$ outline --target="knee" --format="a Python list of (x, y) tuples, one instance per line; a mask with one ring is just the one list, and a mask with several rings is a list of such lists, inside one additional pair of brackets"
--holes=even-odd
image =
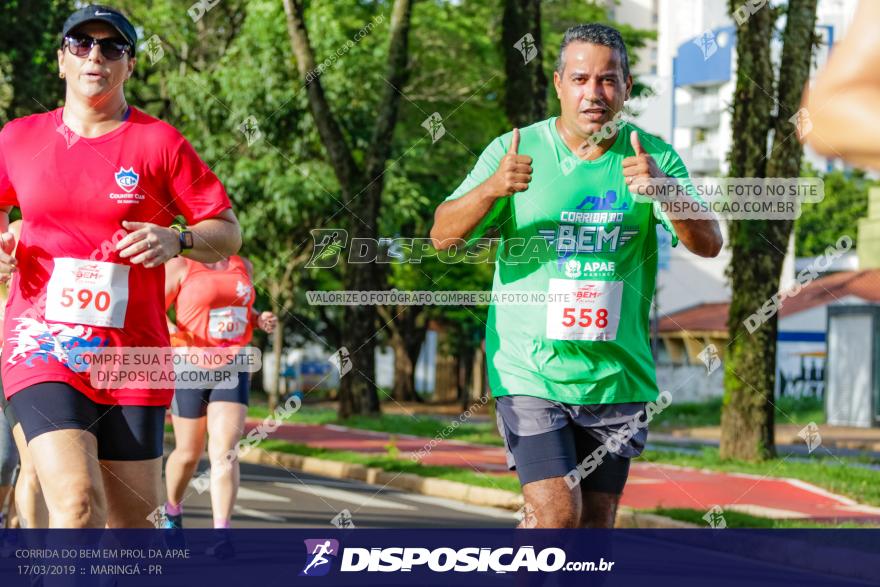
[(583, 509), (581, 515), (580, 526), (584, 528), (613, 528), (615, 524), (618, 503), (620, 498), (620, 494), (610, 494), (585, 492), (583, 499)]
[(174, 458), (186, 467), (193, 467), (197, 465), (202, 456), (203, 451), (187, 447), (177, 447), (174, 451)]
[(42, 491), (36, 472), (32, 467), (23, 464), (19, 471), (16, 483), (17, 493), (19, 489), (28, 494), (41, 495)]
[(570, 528), (578, 528), (580, 525), (580, 511), (575, 507), (570, 504), (566, 507), (557, 508), (550, 506), (550, 511), (541, 521), (540, 527), (569, 529)]
[(236, 439), (230, 440), (219, 438), (209, 439), (208, 448), (209, 456), (212, 466), (223, 465), (230, 465), (238, 462), (238, 452), (239, 446)]
[(520, 528), (551, 528), (562, 529), (579, 527), (581, 514), (580, 503), (576, 500), (557, 499), (552, 501), (543, 502), (540, 506), (536, 507), (528, 503), (523, 508), (522, 520), (520, 524)]
[(238, 455), (236, 451), (232, 449), (218, 450), (211, 453), (211, 475), (225, 475), (230, 473), (239, 463)]
[(75, 528), (102, 527), (106, 524), (107, 508), (101, 493), (89, 482), (68, 482), (56, 503), (51, 504), (50, 510), (53, 521), (53, 526)]

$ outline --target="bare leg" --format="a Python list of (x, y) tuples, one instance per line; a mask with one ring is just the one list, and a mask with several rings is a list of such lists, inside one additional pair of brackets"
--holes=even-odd
[(172, 415), (172, 420), (175, 436), (175, 448), (168, 457), (165, 470), (167, 498), (170, 504), (177, 506), (183, 501), (187, 487), (198, 465), (199, 460), (205, 451), (205, 436), (207, 428), (207, 417), (195, 418), (185, 418)]
[(240, 483), (240, 469), (235, 446), (242, 436), (247, 407), (243, 404), (233, 402), (215, 401), (208, 405), (208, 448), (211, 465), (211, 500), (215, 525), (229, 523)]
[(582, 494), (583, 507), (580, 518), (580, 528), (613, 528), (615, 523), (617, 509), (621, 494), (593, 492), (583, 491)]
[(161, 486), (162, 458), (158, 457), (154, 459), (137, 461), (120, 461), (102, 460), (101, 465), (106, 492), (109, 512), (107, 524), (109, 528), (153, 528), (153, 514), (161, 504)]
[[(526, 516), (520, 527), (547, 528), (578, 528), (582, 507), (581, 493), (577, 488), (573, 490), (569, 488), (563, 477), (553, 477), (546, 479), (528, 483), (522, 487), (524, 498), (527, 505)], [(534, 519), (532, 524), (529, 517), (533, 515)]]
[(42, 490), (21, 425), (17, 424), (13, 429), (13, 433), (20, 457), (20, 468), (15, 487), (15, 501), (20, 527), (35, 528), (44, 528), (48, 526), (49, 516)]
[(49, 527), (54, 528), (103, 528), (107, 521), (107, 505), (100, 465), (97, 456), (97, 441), (94, 435), (83, 430), (65, 429), (43, 433), (32, 440), (28, 446), (31, 458), (42, 488), (49, 513)]

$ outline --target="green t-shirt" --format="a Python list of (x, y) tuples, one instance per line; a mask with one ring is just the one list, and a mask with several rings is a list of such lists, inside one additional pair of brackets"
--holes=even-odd
[[(522, 129), (518, 154), (532, 156), (533, 177), (528, 190), (499, 200), (470, 237), (478, 238), (490, 227), (498, 228), (501, 236), (493, 285), (493, 295), (531, 292), (539, 303), (493, 303), (489, 309), (486, 339), (489, 382), (494, 396), (522, 394), (573, 404), (604, 404), (655, 400), (658, 392), (650, 342), (650, 313), (657, 269), (657, 223), (661, 223), (672, 235), (673, 246), (678, 242), (673, 227), (655, 204), (635, 201), (626, 186), (622, 171), (622, 159), (634, 155), (629, 136), (636, 129), (643, 147), (668, 177), (687, 178), (687, 169), (670, 145), (628, 123), (622, 126), (611, 149), (592, 162), (576, 158), (557, 133), (556, 116)], [(512, 132), (495, 139), (483, 152), (471, 173), (447, 200), (463, 196), (493, 175), (510, 144)]]

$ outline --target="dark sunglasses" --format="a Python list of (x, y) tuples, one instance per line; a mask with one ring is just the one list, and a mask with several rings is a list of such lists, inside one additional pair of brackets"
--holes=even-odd
[(72, 54), (78, 57), (84, 57), (88, 56), (95, 45), (99, 45), (102, 55), (107, 59), (113, 61), (120, 60), (126, 53), (131, 54), (131, 46), (126, 42), (120, 39), (116, 38), (97, 39), (86, 35), (69, 35), (64, 39), (64, 43)]

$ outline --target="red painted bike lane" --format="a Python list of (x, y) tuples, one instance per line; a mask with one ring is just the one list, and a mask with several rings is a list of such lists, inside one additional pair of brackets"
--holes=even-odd
[[(724, 511), (737, 511), (767, 518), (824, 520), (838, 522), (848, 520), (880, 524), (880, 508), (863, 505), (810, 484), (793, 479), (707, 471), (635, 460), (621, 503), (634, 509), (685, 508), (708, 511), (717, 505)], [(421, 455), (419, 461), (426, 465), (460, 467), (492, 475), (514, 475), (507, 471), (505, 452), (499, 447), (395, 434), (394, 443), (401, 455)], [(318, 448), (378, 454), (387, 453), (391, 438), (389, 434), (328, 425), (283, 424), (269, 437)], [(248, 421), (248, 431), (259, 421)]]

